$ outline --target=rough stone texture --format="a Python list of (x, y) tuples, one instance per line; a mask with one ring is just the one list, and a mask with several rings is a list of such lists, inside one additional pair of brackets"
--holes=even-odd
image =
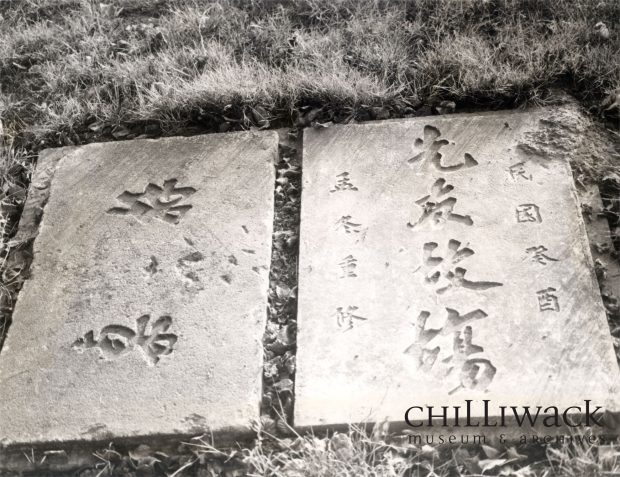
[[(491, 414), (497, 413), (497, 406), (583, 406), (584, 398), (616, 411), (619, 374), (569, 165), (570, 149), (563, 153), (563, 141), (547, 128), (558, 111), (539, 110), (534, 112), (458, 115), (307, 130), (304, 135), (304, 167), (301, 222), (295, 426), (329, 426), (352, 422), (388, 420), (402, 423), (406, 409), (413, 405), (464, 406), (464, 399), (491, 399)], [(552, 155), (539, 145), (551, 143)], [(480, 405), (474, 405), (474, 416), (481, 413)]]
[(42, 205), (47, 201), (35, 243), (31, 278), (23, 285), (13, 317), (13, 322), (0, 357), (0, 445), (7, 446), (158, 435), (196, 434), (207, 430), (228, 435), (248, 433), (252, 421), (258, 418), (261, 387), (262, 348), (267, 298), (273, 215), (274, 166), (278, 141), (276, 132), (230, 134), (99, 144), (43, 154), (33, 182), (20, 233), (25, 240), (36, 234), (31, 225), (39, 219)]
[(601, 199), (598, 187), (594, 185), (588, 185), (577, 189), (581, 205), (592, 256), (594, 260), (603, 299), (606, 306), (613, 314), (617, 315), (620, 297), (620, 263), (615, 255), (608, 221), (604, 213), (605, 209)]
[(38, 164), (32, 176), (27, 199), (20, 220), (18, 229), (13, 239), (13, 243), (17, 244), (34, 239), (38, 233), (45, 206), (48, 200), (52, 181), (58, 162), (66, 155), (76, 150), (76, 147), (63, 147), (65, 148), (48, 149), (41, 152), (39, 157)]

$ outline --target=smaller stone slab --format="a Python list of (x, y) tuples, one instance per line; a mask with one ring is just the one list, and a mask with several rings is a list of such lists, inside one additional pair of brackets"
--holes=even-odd
[(0, 447), (67, 442), (83, 442), (135, 437), (199, 434), (208, 430), (229, 438), (247, 433), (259, 415), (262, 365), (262, 343), (266, 314), (273, 214), (274, 161), (279, 143), (276, 132), (250, 132), (87, 145), (67, 150), (43, 152), (32, 185), (21, 234), (26, 239), (37, 234), (31, 223), (43, 217), (35, 242), (31, 276), (20, 293), (9, 332), (0, 357)]
[(489, 400), (489, 416), (500, 415), (499, 406), (584, 406), (585, 399), (616, 412), (618, 408), (619, 373), (568, 160), (571, 156), (548, 157), (538, 142), (548, 140), (555, 151), (562, 151), (561, 137), (548, 135), (549, 111), (459, 115), (306, 130), (304, 134), (302, 212), (301, 220), (295, 425), (319, 427), (373, 421), (404, 422), (407, 408), (421, 405), (424, 410), (410, 416), (417, 423), (428, 417), (426, 406), (435, 406), (435, 415), (441, 415), (441, 406), (460, 406), (464, 412), (466, 399), (473, 400), (471, 417), (484, 415), (483, 400)]

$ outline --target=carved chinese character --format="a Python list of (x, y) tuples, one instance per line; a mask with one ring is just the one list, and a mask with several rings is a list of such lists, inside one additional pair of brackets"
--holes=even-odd
[(422, 311), (418, 317), (416, 324), (414, 325), (416, 329), (416, 335), (414, 343), (407, 348), (404, 353), (411, 355), (415, 358), (418, 364), (419, 368), (425, 371), (429, 371), (434, 364), (440, 351), (439, 346), (429, 350), (425, 348), (431, 340), (441, 333), (442, 330), (430, 329), (426, 330), (426, 323), (431, 314), (427, 311)]
[(442, 165), (442, 154), (439, 150), (450, 142), (445, 139), (440, 139), (441, 134), (439, 130), (435, 127), (428, 125), (424, 127), (424, 138), (417, 138), (414, 143), (414, 156), (407, 160), (409, 164), (420, 163), (424, 168), (431, 164), (438, 170), (451, 172), (465, 168), (470, 168), (479, 164), (470, 154), (465, 153), (463, 163), (447, 166)]
[(97, 340), (95, 340), (94, 331), (90, 331), (73, 343), (73, 349), (82, 352), (88, 349), (98, 348), (103, 359), (113, 360), (125, 354), (138, 347), (142, 349), (145, 358), (149, 364), (153, 365), (157, 363), (162, 355), (171, 354), (178, 337), (174, 334), (165, 333), (172, 324), (172, 318), (168, 316), (161, 316), (152, 324), (150, 333), (146, 333), (147, 327), (151, 315), (143, 315), (136, 320), (137, 332), (123, 325), (108, 325), (101, 329)]
[(336, 223), (336, 230), (340, 230), (340, 229), (344, 230), (346, 234), (357, 233), (361, 233), (361, 224), (355, 223), (351, 220), (353, 218), (349, 215), (340, 218)]
[(415, 201), (423, 210), (422, 214), (416, 223), (407, 223), (408, 227), (413, 228), (421, 224), (429, 219), (436, 225), (444, 225), (447, 221), (451, 221), (469, 226), (473, 225), (473, 221), (469, 215), (465, 216), (454, 213), (453, 211), (457, 201), (456, 197), (450, 197), (442, 198), (455, 188), (451, 185), (446, 183), (445, 179), (441, 178), (436, 180), (431, 189), (431, 193)]
[(354, 314), (358, 310), (358, 306), (347, 306), (346, 309), (343, 307), (338, 307), (336, 310), (336, 318), (337, 326), (345, 331), (351, 330), (354, 326), (355, 321), (366, 321), (367, 318)]
[(346, 256), (339, 264), (342, 273), (340, 278), (357, 277), (355, 270), (357, 266), (357, 260), (351, 255)]
[(534, 204), (522, 204), (517, 207), (516, 212), (517, 221), (521, 223), (530, 222), (541, 223), (542, 221), (538, 206)]
[[(459, 385), (451, 390), (450, 395), (462, 388), (477, 390), (486, 390), (496, 374), (496, 369), (488, 359), (480, 358), (469, 358), (474, 354), (482, 353), (484, 349), (480, 346), (473, 343), (473, 331), (469, 323), (488, 317), (486, 313), (479, 309), (463, 315), (455, 310), (447, 308), (448, 315), (445, 323), (440, 329), (426, 329), (426, 323), (430, 316), (429, 311), (421, 311), (416, 324), (416, 338), (413, 344), (406, 349), (404, 353), (413, 356), (420, 370), (428, 373), (437, 367), (436, 373), (442, 378), (449, 378), (457, 374), (456, 379)], [(438, 362), (438, 358), (441, 351), (440, 345), (431, 346), (431, 342), (437, 337), (453, 335), (452, 355)]]
[(180, 203), (196, 192), (196, 189), (189, 187), (176, 187), (177, 179), (171, 179), (164, 182), (163, 188), (153, 183), (149, 183), (143, 192), (136, 193), (125, 191), (116, 198), (126, 206), (122, 207), (113, 207), (107, 211), (108, 214), (117, 215), (133, 215), (139, 217), (155, 217), (168, 223), (176, 225), (192, 207), (192, 205)]
[[(435, 292), (438, 294), (443, 294), (451, 289), (460, 287), (471, 290), (485, 290), (503, 285), (499, 282), (477, 281), (471, 281), (465, 278), (467, 271), (465, 268), (453, 266), (468, 258), (476, 253), (468, 247), (461, 248), (461, 242), (453, 239), (448, 242), (446, 254), (445, 258), (433, 256), (433, 252), (439, 245), (433, 242), (425, 243), (423, 250), (423, 264), (427, 271), (424, 279), (426, 283), (432, 286), (437, 286)], [(443, 286), (438, 286), (443, 281)]]
[(430, 316), (430, 312), (426, 311), (422, 311), (419, 316), (415, 325), (416, 329), (416, 337), (414, 343), (405, 350), (405, 353), (413, 356), (419, 364), (421, 369), (426, 370), (430, 369), (436, 361), (440, 348), (436, 347), (430, 350), (426, 349), (427, 346), (435, 337), (451, 335), (469, 323), (485, 318), (488, 316), (484, 311), (478, 309), (463, 315), (451, 308), (446, 308), (447, 316), (444, 326), (438, 329), (427, 329), (426, 326), (427, 321)]
[(532, 175), (528, 173), (525, 167), (525, 162), (520, 162), (511, 166), (510, 166), (509, 170), (511, 175), (514, 180), (518, 180), (519, 178), (530, 181), (532, 180)]
[(542, 246), (537, 246), (526, 248), (526, 252), (530, 254), (533, 262), (536, 262), (542, 265), (546, 265), (550, 261), (558, 261), (558, 259), (552, 258), (545, 254), (548, 250), (547, 248), (541, 245)]
[(480, 353), (484, 351), (483, 347), (476, 345), (472, 343), (473, 335), (471, 326), (466, 326), (463, 332), (463, 339), (460, 332), (455, 333), (453, 345), (453, 355), (445, 360), (449, 367), (447, 373), (448, 376), (457, 370), (458, 374), (459, 385), (448, 393), (452, 394), (462, 388), (481, 391), (486, 390), (492, 381), (497, 371), (490, 360), (481, 358), (469, 358), (470, 355)]
[(558, 297), (554, 294), (557, 290), (551, 287), (546, 288), (546, 289), (538, 291), (537, 294), (538, 302), (540, 311), (560, 311), (560, 307)]
[(329, 192), (346, 191), (358, 191), (358, 188), (353, 185), (350, 180), (348, 172), (344, 172), (336, 176), (337, 182), (333, 189)]

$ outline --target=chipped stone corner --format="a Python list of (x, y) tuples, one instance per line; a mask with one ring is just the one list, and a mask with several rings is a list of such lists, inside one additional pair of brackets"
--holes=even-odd
[(37, 235), (39, 226), (43, 215), (43, 211), (49, 197), (52, 180), (58, 164), (62, 158), (78, 148), (77, 146), (70, 146), (61, 148), (43, 150), (40, 154), (35, 170), (33, 174), (27, 197), (19, 223), (17, 232), (11, 243), (19, 244), (34, 239)]
[(572, 98), (567, 98), (559, 108), (540, 108), (535, 128), (522, 134), (518, 140), (516, 150), (521, 159), (541, 162), (559, 160), (564, 161), (568, 160), (572, 169), (576, 192), (580, 203), (594, 268), (605, 307), (609, 318), (619, 318), (620, 298), (620, 264), (617, 259), (619, 251), (615, 250), (602, 192), (597, 184), (605, 179), (605, 174), (612, 169), (611, 158), (618, 155), (617, 149), (618, 143), (602, 125), (596, 121)]
[(526, 131), (518, 138), (516, 145), (517, 154), (524, 160), (531, 159), (539, 161), (562, 160), (569, 159), (575, 174), (575, 180), (578, 185), (587, 181), (599, 179), (600, 171), (605, 170), (610, 163), (610, 158), (616, 154), (613, 145), (613, 139), (608, 131), (590, 117), (588, 113), (574, 101), (570, 101), (557, 108), (542, 108), (536, 111), (538, 117), (535, 125), (532, 130)]
[(4, 245), (8, 251), (3, 268), (5, 283), (8, 293), (3, 293), (0, 297), (0, 352), (10, 324), (15, 303), (24, 282), (28, 277), (30, 268), (33, 258), (33, 243), (38, 233), (43, 216), (44, 209), (49, 197), (52, 180), (58, 164), (63, 157), (75, 150), (75, 146), (43, 150), (40, 154), (33, 174), (24, 206), (15, 235), (9, 242)]

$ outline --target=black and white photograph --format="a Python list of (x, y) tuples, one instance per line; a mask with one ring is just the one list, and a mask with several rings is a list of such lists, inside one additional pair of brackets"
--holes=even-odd
[(620, 477), (620, 0), (0, 0), (0, 477)]

